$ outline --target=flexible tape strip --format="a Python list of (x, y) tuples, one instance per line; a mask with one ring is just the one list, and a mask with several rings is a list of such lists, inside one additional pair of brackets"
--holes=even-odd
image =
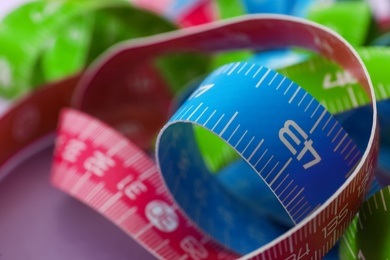
[[(258, 234), (268, 233), (259, 221), (260, 217), (251, 212), (247, 212), (213, 183), (213, 178), (202, 162), (201, 156), (197, 149), (192, 133), (192, 124), (201, 125), (221, 138), (237, 151), (241, 156), (268, 185), (278, 198), (295, 223), (299, 223), (331, 196), (343, 183), (360, 158), (360, 152), (348, 136), (331, 116), (312, 96), (288, 79), (266, 68), (257, 65), (245, 63), (232, 63), (219, 69), (208, 77), (171, 119), (161, 132), (157, 141), (157, 154), (159, 166), (169, 189), (182, 209), (204, 230), (223, 244), (241, 253), (252, 251), (261, 245), (262, 241), (248, 236), (251, 230)], [(201, 197), (195, 194), (202, 193)]]
[(388, 259), (390, 253), (388, 244), (389, 225), (388, 225), (390, 209), (390, 186), (384, 188), (375, 194), (366, 201), (361, 208), (358, 214), (346, 231), (341, 240), (340, 247), (340, 259)]
[[(371, 178), (377, 152), (377, 137), (375, 100), (369, 78), (363, 65), (356, 53), (342, 40), (325, 29), (310, 23), (280, 16), (253, 16), (242, 19), (230, 21), (186, 31), (137, 41), (111, 54), (110, 59), (103, 59), (101, 65), (97, 64), (84, 79), (75, 99), (75, 103), (81, 107), (93, 110), (94, 105), (98, 105), (99, 97), (104, 99), (105, 86), (120, 75), (125, 76), (135, 68), (136, 64), (127, 63), (128, 61), (145, 59), (152, 56), (170, 51), (186, 49), (207, 50), (211, 51), (224, 50), (235, 48), (260, 48), (283, 47), (290, 44), (313, 49), (335, 60), (358, 78), (374, 102), (371, 135), (362, 160), (343, 186), (314, 213), (284, 235), (247, 256), (252, 257), (277, 258), (322, 257), (332, 246), (355, 214), (365, 193), (365, 189)], [(193, 251), (206, 253), (192, 244)], [(158, 211), (167, 213), (171, 210), (162, 210), (160, 206)], [(292, 30), (295, 32), (294, 37), (289, 34)], [(112, 67), (117, 68), (114, 75)], [(60, 186), (61, 182), (55, 184)], [(103, 94), (98, 93), (103, 90)]]
[(11, 166), (7, 164), (13, 156), (25, 147), (50, 134), (54, 131), (57, 125), (58, 115), (61, 109), (70, 105), (70, 100), (77, 83), (80, 79), (80, 75), (76, 75), (61, 81), (49, 84), (30, 94), (14, 103), (7, 113), (3, 115), (0, 121), (0, 130), (1, 134), (0, 143), (0, 147), (6, 147), (6, 149), (1, 149), (0, 154), (0, 163), (1, 167), (0, 174), (0, 179), (4, 178)]
[[(197, 229), (179, 209), (166, 189), (161, 178), (158, 173), (155, 163), (150, 159), (137, 147), (118, 133), (99, 121), (77, 111), (69, 110), (64, 113), (59, 129), (59, 135), (55, 155), (54, 174), (52, 180), (54, 184), (71, 195), (79, 199), (103, 214), (142, 245), (149, 249), (157, 257), (167, 259), (177, 259), (181, 257), (189, 257), (193, 254), (200, 254), (215, 259), (233, 259), (237, 256), (219, 246)], [(199, 251), (193, 253), (194, 247)]]

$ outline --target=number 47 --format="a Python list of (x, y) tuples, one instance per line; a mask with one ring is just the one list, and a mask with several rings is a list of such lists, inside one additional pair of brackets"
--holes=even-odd
[(336, 80), (332, 81), (332, 73), (326, 73), (323, 82), (323, 88), (326, 89), (334, 88), (336, 87), (340, 87), (344, 86), (348, 84), (352, 84), (357, 83), (357, 80), (347, 71), (338, 71), (337, 73), (336, 71), (335, 79)]

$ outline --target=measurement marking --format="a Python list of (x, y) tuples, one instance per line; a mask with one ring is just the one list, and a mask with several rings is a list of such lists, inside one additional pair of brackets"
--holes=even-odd
[(148, 178), (156, 174), (157, 173), (156, 170), (157, 170), (155, 166), (156, 165), (152, 165), (149, 169), (144, 171), (143, 173), (139, 175), (138, 179), (142, 181), (143, 181)]
[[(312, 206), (310, 206), (306, 208), (300, 215), (295, 218), (297, 221), (301, 219), (302, 217), (302, 216), (306, 215), (306, 214), (309, 209), (310, 211), (311, 207)], [(307, 206), (305, 205), (309, 202), (307, 202), (295, 213), (297, 213), (302, 210), (304, 206)], [(311, 215), (309, 214), (307, 214), (307, 215)]]
[(70, 192), (70, 194), (76, 194), (83, 185), (88, 181), (92, 174), (90, 172), (86, 172), (88, 173), (85, 173), (71, 189)]
[(307, 95), (309, 93), (305, 92), (304, 96), (302, 97), (298, 104), (298, 108), (299, 107)]
[(274, 156), (273, 154), (266, 163), (258, 174), (259, 174), (260, 176), (263, 171), (268, 165), (272, 160)]
[(348, 158), (352, 153), (355, 149), (356, 147), (356, 145), (354, 145), (352, 149), (350, 151), (346, 156), (344, 159), (345, 160), (349, 159)]
[(294, 83), (292, 82), (291, 82), (283, 94), (284, 95), (286, 95), (289, 90)]
[(237, 126), (233, 132), (228, 139), (227, 142), (230, 142), (231, 139), (234, 135), (240, 126), (240, 124), (238, 125)]
[(237, 147), (247, 133), (249, 131), (247, 130), (246, 130), (237, 143), (234, 147), (235, 149)]
[(335, 106), (335, 103), (331, 101), (328, 102), (330, 102), (329, 107), (329, 111), (330, 113), (334, 113), (338, 111), (337, 110)]
[(277, 256), (278, 255), (275, 247), (272, 248), (273, 252), (273, 258), (276, 258)]
[[(301, 196), (303, 197), (296, 203), (295, 204), (289, 211), (290, 212), (292, 212), (302, 201), (303, 200), (305, 199), (305, 196)], [(295, 212), (293, 216), (297, 214), (300, 210), (300, 209), (296, 212)], [(308, 202), (307, 201), (303, 204), (306, 205)]]
[(289, 184), (285, 187), (279, 195), (279, 199), (282, 195), (288, 188), (293, 182), (293, 180), (291, 180)]
[(132, 157), (128, 158), (124, 163), (123, 161), (123, 166), (126, 167), (128, 167), (132, 165), (138, 161), (144, 156), (142, 152), (138, 151), (140, 152), (135, 153)]
[(319, 123), (320, 123), (327, 111), (324, 109), (324, 110), (320, 116), (317, 120), (315, 124), (313, 126), (310, 131), (310, 134), (312, 134), (317, 127)]
[(247, 158), (248, 162), (249, 162), (260, 147), (264, 141), (264, 139), (262, 139), (257, 146), (248, 159)]
[[(347, 134), (346, 132), (343, 137), (335, 148), (334, 151), (335, 153), (337, 151), (340, 146), (344, 141), (348, 135)], [(341, 132), (341, 129), (340, 130)]]
[(343, 149), (340, 154), (343, 154), (349, 145), (351, 144), (352, 140), (351, 138), (348, 143), (347, 143)]
[(290, 158), (279, 172), (270, 183), (269, 186), (272, 186), (274, 183), (284, 171), (289, 164), (291, 163), (292, 159), (293, 158)]
[(99, 128), (99, 124), (96, 122), (94, 121), (86, 127), (79, 136), (79, 139), (84, 140), (85, 140), (95, 131)]
[(195, 121), (196, 122), (199, 120), (208, 109), (208, 107), (206, 107), (203, 111), (198, 117)]
[[(304, 187), (293, 197), (292, 201), (291, 199), (290, 202), (284, 207), (288, 208), (295, 199), (304, 191)], [(281, 201), (284, 202), (284, 201), (285, 200)]]
[(146, 225), (137, 232), (134, 235), (135, 238), (137, 238), (146, 232), (151, 228), (154, 226), (150, 223), (149, 223)]
[(187, 120), (191, 120), (190, 119), (197, 111), (203, 104), (204, 103), (200, 103), (197, 108), (193, 111), (187, 119)]
[(169, 239), (165, 239), (167, 240), (162, 241), (159, 245), (154, 248), (155, 253), (156, 252), (169, 244), (170, 240)]
[(350, 245), (348, 240), (347, 240), (345, 236), (342, 236), (343, 239), (347, 246), (347, 247), (354, 259), (356, 259), (356, 256)]
[(375, 207), (378, 211), (378, 205), (376, 196), (372, 196), (374, 197), (374, 201)]
[(252, 64), (250, 68), (246, 71), (245, 76), (249, 74), (249, 73), (253, 68), (255, 65), (256, 64)]
[(279, 84), (278, 85), (276, 89), (277, 91), (283, 83), (285, 81), (286, 77), (283, 77), (283, 78)]
[(288, 247), (288, 243), (286, 239), (285, 238), (283, 245), (284, 243), (284, 249), (287, 253)]
[(278, 251), (281, 256), (283, 253), (282, 247), (281, 243), (279, 243), (277, 244), (278, 248)]
[(283, 204), (285, 200), (295, 191), (298, 186), (295, 186), (288, 194), (282, 201)]
[(386, 210), (387, 212), (387, 209), (386, 202), (384, 197), (383, 190), (380, 190), (380, 192), (383, 204), (385, 212)]
[(180, 115), (186, 110), (187, 106), (186, 106), (184, 107), (183, 108), (183, 109), (177, 111), (175, 114), (178, 114), (175, 116), (175, 120), (176, 120), (180, 117), (178, 116), (182, 116)]
[(237, 74), (239, 74), (245, 67), (248, 63), (244, 63), (242, 67), (237, 71)]
[(225, 66), (224, 71), (223, 69), (222, 73), (226, 73), (230, 68), (233, 64), (228, 64), (230, 65)]
[(279, 164), (279, 163), (278, 161), (267, 175), (265, 179), (267, 179)]
[(370, 204), (370, 200), (368, 200), (367, 203), (370, 215), (372, 215), (371, 205)]
[(293, 245), (292, 236), (289, 236), (288, 239), (289, 241), (290, 253), (293, 253), (294, 250)]
[(270, 86), (274, 81), (279, 74), (277, 73), (275, 73), (275, 74), (271, 80), (268, 84)]
[(353, 107), (357, 107), (359, 105), (357, 99), (353, 90), (351, 86), (348, 88), (347, 89), (348, 93), (353, 106)]
[(288, 173), (285, 177), (274, 190), (275, 194), (278, 189), (287, 178), (288, 178), (289, 174)]
[(268, 75), (269, 74), (271, 70), (269, 68), (259, 81), (256, 85), (256, 87), (257, 89)]
[(119, 152), (121, 149), (125, 148), (128, 144), (126, 140), (121, 140), (121, 141), (117, 143), (113, 146), (110, 147), (107, 152), (107, 155), (111, 157), (112, 156)]
[(180, 117), (180, 120), (182, 120), (185, 115), (192, 109), (193, 105), (191, 107), (187, 109), (185, 113)]
[(128, 218), (132, 215), (137, 212), (138, 208), (135, 206), (130, 208), (122, 215), (122, 216), (118, 218), (116, 222), (119, 224), (121, 224)]
[(233, 67), (228, 73), (227, 75), (231, 75), (234, 71), (240, 64), (240, 62), (239, 62), (237, 63), (233, 66)]
[(100, 212), (104, 212), (119, 200), (122, 196), (123, 195), (122, 192), (117, 192), (117, 193), (106, 201), (99, 209)]
[(387, 98), (387, 94), (384, 87), (382, 83), (379, 83), (378, 85), (378, 89), (382, 97), (383, 98)]
[(340, 112), (344, 110), (344, 108), (342, 102), (340, 99), (336, 99), (336, 105), (339, 113)]
[(262, 160), (263, 156), (267, 153), (268, 149), (266, 149), (255, 164), (254, 165), (253, 167), (256, 168), (257, 164)]
[(310, 117), (310, 118), (314, 118), (313, 117), (316, 113), (321, 105), (319, 102), (316, 108)]
[[(360, 228), (363, 230), (363, 226), (360, 214), (356, 215), (358, 216), (358, 220)], [(354, 238), (355, 236), (355, 234), (353, 233)], [(356, 229), (357, 231), (357, 228)]]
[(299, 85), (293, 95), (288, 102), (290, 105), (291, 103), (295, 98), (297, 94), (301, 88)]
[(238, 114), (237, 110), (228, 122), (220, 133), (219, 136), (222, 136), (223, 134), (227, 129), (232, 122)]
[(328, 138), (336, 126), (337, 124), (337, 123), (336, 121), (330, 130), (327, 135)]
[(263, 67), (261, 66), (255, 73), (252, 77), (253, 78), (255, 78), (260, 71), (261, 71)]
[(244, 150), (243, 150), (241, 154), (244, 154), (247, 149), (254, 139), (256, 137), (252, 137), (252, 138), (246, 146)]
[(214, 130), (220, 122), (225, 115), (226, 114), (222, 114), (222, 115), (216, 123), (211, 130), (211, 131), (215, 131)]
[(213, 112), (206, 121), (203, 125), (204, 127), (216, 112), (216, 110), (213, 111)]
[(348, 164), (348, 165), (352, 164), (352, 163), (357, 157), (360, 153), (360, 151), (357, 151), (355, 155), (350, 161)]
[(102, 182), (101, 182), (93, 188), (90, 193), (86, 196), (84, 200), (87, 202), (88, 202), (95, 197), (95, 195), (101, 191), (103, 189), (104, 189), (105, 184)]
[(313, 96), (311, 100), (305, 109), (304, 112), (306, 112), (312, 103), (314, 99), (314, 98)]
[(320, 103), (320, 105), (321, 103), (323, 107), (327, 110), (328, 110), (328, 105), (326, 101), (325, 100), (321, 100)]

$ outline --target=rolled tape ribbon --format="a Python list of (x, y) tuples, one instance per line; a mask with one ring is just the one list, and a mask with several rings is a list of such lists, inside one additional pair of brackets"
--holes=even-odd
[[(378, 146), (375, 98), (368, 74), (358, 55), (345, 41), (325, 28), (309, 22), (282, 16), (250, 16), (243, 18), (212, 24), (189, 30), (133, 41), (112, 51), (83, 75), (80, 81), (78, 76), (45, 87), (16, 103), (2, 119), (2, 147), (10, 147), (1, 154), (3, 178), (14, 161), (9, 159), (19, 150), (52, 131), (55, 127), (59, 109), (70, 104), (71, 97), (75, 107), (103, 118), (109, 122), (123, 121), (123, 110), (144, 126), (156, 131), (165, 119), (170, 100), (164, 91), (164, 85), (150, 74), (142, 62), (159, 55), (175, 52), (201, 51), (210, 52), (247, 48), (260, 50), (294, 45), (314, 50), (335, 61), (356, 77), (372, 100), (371, 124), (367, 125), (368, 138), (360, 157), (353, 145), (346, 154), (348, 146), (353, 142), (332, 117), (304, 90), (274, 71), (251, 64), (235, 63), (216, 71), (201, 85), (184, 107), (180, 109), (160, 135), (157, 152), (159, 166), (166, 179), (161, 178), (153, 161), (128, 139), (92, 117), (73, 110), (66, 110), (62, 115), (56, 149), (52, 180), (55, 185), (99, 211), (160, 258), (237, 258), (239, 253), (246, 253), (245, 258), (287, 259), (320, 258), (327, 253), (351, 221), (360, 206), (372, 177)], [(233, 206), (229, 197), (206, 196), (218, 189), (211, 180), (207, 183), (202, 179), (193, 179), (194, 183), (186, 187), (176, 186), (182, 192), (173, 198), (166, 189), (180, 183), (169, 183), (170, 167), (179, 169), (178, 173), (187, 174), (188, 166), (196, 164), (197, 158), (185, 158), (197, 149), (189, 149), (180, 154), (173, 144), (194, 145), (189, 138), (177, 139), (188, 130), (190, 120), (202, 119), (210, 111), (204, 125), (224, 138), (235, 134), (234, 130), (249, 124), (247, 145), (237, 149), (249, 163), (261, 161), (260, 157), (265, 151), (266, 138), (259, 139), (252, 125), (252, 110), (244, 106), (226, 116), (215, 116), (222, 110), (235, 108), (231, 106), (206, 109), (206, 102), (215, 105), (219, 102), (211, 93), (221, 91), (220, 97), (229, 97), (233, 100), (245, 93), (247, 103), (256, 96), (253, 91), (265, 89), (265, 96), (257, 96), (266, 101), (270, 97), (276, 102), (268, 112), (286, 107), (292, 119), (273, 117), (271, 122), (282, 145), (275, 149), (286, 150), (280, 155), (275, 154), (272, 158), (280, 158), (281, 162), (288, 156), (286, 163), (274, 163), (268, 176), (262, 176), (277, 192), (293, 171), (286, 173), (290, 166), (312, 169), (317, 163), (325, 161), (319, 148), (332, 149), (351, 159), (346, 163), (341, 160), (344, 170), (330, 189), (324, 188), (319, 197), (308, 194), (300, 198), (310, 187), (304, 177), (299, 182), (300, 187), (286, 184), (279, 196), (297, 225), (284, 234), (274, 228), (272, 241), (264, 241), (257, 227), (250, 228), (248, 234), (235, 225), (236, 213), (253, 222), (255, 216), (239, 207), (233, 213), (225, 209)], [(196, 211), (203, 204), (194, 205), (185, 213), (185, 199), (206, 203), (224, 202), (218, 209), (209, 207)], [(198, 228), (207, 229), (215, 211), (221, 226), (214, 229), (214, 240)], [(230, 231), (243, 237), (244, 245), (228, 241), (223, 224)], [(334, 134), (333, 139), (317, 133), (319, 127), (330, 128), (327, 133)], [(133, 135), (135, 143), (154, 138), (149, 134), (139, 136)], [(245, 91), (235, 90), (233, 82), (245, 82)], [(195, 177), (210, 178), (200, 167)], [(197, 214), (207, 214), (206, 210), (211, 211), (208, 218), (200, 217), (200, 222), (196, 223)], [(117, 119), (109, 118), (107, 111), (114, 111), (119, 115)], [(311, 207), (292, 206), (294, 201)], [(269, 157), (261, 169), (271, 166)], [(231, 88), (221, 89), (226, 83), (233, 84)], [(114, 91), (106, 86), (123, 86)], [(301, 100), (306, 104), (300, 109), (298, 105)], [(310, 114), (304, 113), (305, 108), (312, 109)], [(290, 200), (283, 200), (283, 194), (287, 194)], [(301, 166), (298, 160), (308, 160)], [(134, 132), (146, 132), (141, 128)], [(232, 248), (223, 248), (220, 243)], [(143, 84), (149, 80), (154, 84)], [(198, 188), (191, 194), (192, 187)], [(330, 169), (332, 175), (338, 173)], [(180, 124), (173, 124), (178, 119)]]
[[(272, 70), (245, 63), (234, 63), (220, 69), (207, 78), (161, 131), (157, 143), (156, 153), (160, 176), (156, 166), (144, 153), (121, 135), (97, 120), (74, 110), (67, 110), (62, 114), (55, 156), (52, 181), (58, 187), (104, 214), (159, 258), (227, 259), (238, 257), (236, 253), (245, 254), (244, 258), (275, 259), (322, 258), (336, 242), (357, 212), (371, 180), (376, 160), (378, 144), (375, 98), (368, 74), (358, 55), (345, 41), (325, 28), (306, 21), (282, 16), (250, 16), (243, 18), (208, 25), (175, 33), (137, 40), (121, 46), (94, 65), (82, 78), (74, 95), (73, 106), (91, 114), (100, 115), (102, 110), (123, 106), (126, 102), (125, 94), (129, 95), (133, 106), (152, 105), (164, 110), (167, 100), (156, 92), (158, 85), (140, 89), (129, 81), (142, 61), (174, 51), (202, 51), (211, 52), (246, 48), (260, 50), (294, 45), (314, 50), (335, 61), (357, 78), (372, 101), (371, 122), (367, 127), (369, 137), (361, 156), (347, 134), (316, 100), (295, 84)], [(215, 132), (236, 147), (238, 151), (268, 183), (297, 224), (284, 234), (270, 226), (272, 241), (265, 241), (259, 228), (260, 220), (237, 204), (233, 198), (223, 194), (205, 170), (199, 157), (193, 154), (197, 145), (185, 135), (191, 131), (191, 120)], [(267, 123), (258, 107), (264, 105), (268, 112), (283, 107), (288, 114), (272, 115)], [(261, 132), (265, 128), (271, 133), (256, 133), (253, 117), (258, 125), (264, 120)], [(312, 191), (317, 174), (327, 174)], [(330, 176), (338, 173), (335, 161), (343, 165), (338, 176)], [(108, 88), (109, 84), (119, 86), (117, 93)], [(329, 165), (324, 164), (327, 156), (332, 159)], [(235, 220), (243, 222), (244, 226), (235, 225)], [(305, 172), (312, 176), (299, 178)], [(207, 236), (199, 227), (211, 233)], [(121, 99), (113, 102), (115, 95)], [(322, 151), (330, 150), (325, 156)]]

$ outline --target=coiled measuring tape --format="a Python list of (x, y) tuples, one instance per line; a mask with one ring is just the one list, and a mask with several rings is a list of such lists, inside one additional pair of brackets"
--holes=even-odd
[[(54, 184), (102, 213), (159, 258), (228, 259), (245, 253), (245, 258), (272, 259), (318, 259), (325, 255), (336, 242), (358, 211), (372, 177), (377, 155), (378, 142), (375, 99), (368, 74), (358, 55), (345, 41), (325, 28), (306, 21), (282, 16), (249, 16), (244, 18), (212, 24), (180, 32), (134, 41), (128, 45), (124, 45), (104, 58), (85, 74), (80, 82), (73, 99), (74, 106), (91, 114), (100, 115), (105, 109), (115, 111), (126, 103), (125, 97), (116, 102), (112, 97), (130, 96), (132, 104), (139, 111), (152, 103), (163, 111), (167, 104), (167, 99), (149, 93), (129, 82), (139, 63), (155, 56), (175, 51), (204, 51), (211, 52), (247, 48), (260, 50), (294, 45), (314, 50), (335, 61), (357, 78), (372, 101), (371, 122), (367, 127), (369, 137), (361, 154), (343, 129), (310, 94), (286, 78), (269, 69), (246, 63), (234, 63), (220, 69), (207, 78), (163, 129), (158, 138), (156, 152), (158, 166), (162, 174), (158, 174), (157, 166), (130, 141), (101, 122), (74, 110), (67, 110), (62, 114), (55, 156), (52, 179)], [(192, 131), (191, 120), (208, 128), (231, 144), (274, 191), (297, 225), (281, 235), (275, 228), (272, 232), (272, 241), (264, 241), (261, 236), (261, 220), (238, 205), (235, 199), (223, 194), (220, 187), (211, 179), (198, 154), (195, 142), (186, 135)], [(119, 86), (116, 94), (109, 87), (113, 85)], [(276, 107), (285, 109), (269, 115)], [(342, 169), (334, 169), (339, 162)], [(258, 129), (259, 122), (265, 124)], [(199, 227), (210, 233), (205, 234)], [(236, 225), (239, 220), (243, 225)]]

